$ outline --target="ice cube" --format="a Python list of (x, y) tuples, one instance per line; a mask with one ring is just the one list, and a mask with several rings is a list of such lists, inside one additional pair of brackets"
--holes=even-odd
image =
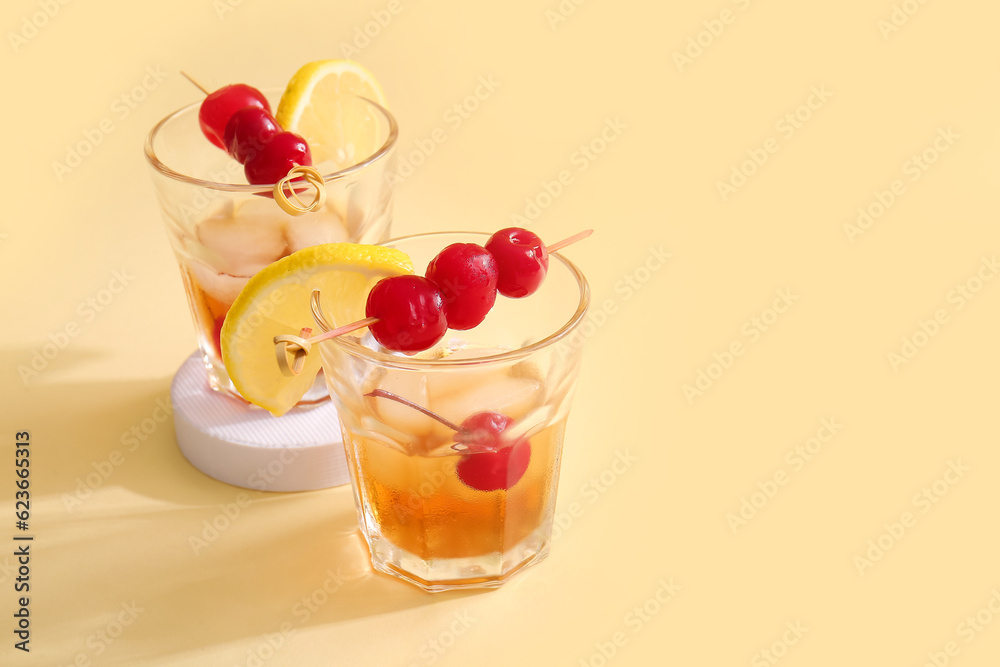
[(331, 183), (327, 188), (327, 198), (325, 208), (337, 216), (341, 221), (347, 221), (348, 194), (345, 187)]
[(516, 420), (525, 415), (542, 400), (542, 382), (537, 378), (511, 375), (508, 369), (488, 370), (471, 368), (461, 370), (457, 369), (435, 375), (429, 380), (428, 389), (430, 409), (455, 422), (459, 423), (475, 413), (487, 410), (497, 411)]
[(371, 350), (378, 350), (382, 349), (381, 346), (374, 337), (369, 328), (365, 328), (359, 340), (359, 344)]
[(368, 220), (369, 214), (368, 208), (360, 201), (358, 197), (349, 197), (346, 203), (345, 210), (343, 217), (348, 232), (355, 238), (360, 238), (362, 231)]
[(343, 242), (348, 241), (348, 234), (339, 216), (331, 208), (324, 208), (316, 212), (311, 213), (295, 218), (291, 218), (286, 222), (285, 234), (289, 253), (311, 246), (328, 243)]
[[(385, 397), (366, 397), (365, 400), (381, 422), (393, 429), (416, 439), (424, 438), (433, 431), (436, 423), (434, 419), (409, 406)], [(389, 392), (422, 407), (428, 407), (427, 376), (421, 373), (417, 373), (386, 369), (379, 369), (365, 384), (365, 395), (376, 388)]]
[(198, 238), (212, 260), (208, 262), (219, 274), (250, 277), (265, 266), (287, 254), (287, 244), (285, 238), (286, 215), (271, 199), (262, 199), (245, 201), (237, 207), (231, 216), (215, 215), (200, 222), (197, 231)]
[[(388, 200), (377, 200), (376, 197), (388, 197), (380, 189), (364, 191), (366, 186), (360, 183), (354, 183), (349, 186), (340, 186), (330, 183), (327, 189), (327, 201), (326, 208), (334, 212), (342, 222), (350, 239), (355, 242), (377, 242), (382, 236), (381, 230), (366, 229), (377, 217), (385, 217), (385, 210), (388, 206)], [(362, 239), (363, 235), (371, 238)]]
[(193, 260), (186, 263), (194, 282), (212, 298), (225, 305), (231, 305), (247, 282), (249, 277), (236, 276), (225, 274), (221, 274), (197, 260)]

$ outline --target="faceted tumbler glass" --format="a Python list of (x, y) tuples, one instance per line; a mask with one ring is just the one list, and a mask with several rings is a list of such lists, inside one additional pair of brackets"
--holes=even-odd
[[(364, 145), (348, 145), (352, 151), (315, 166), (323, 176), (327, 202), (320, 210), (293, 217), (281, 210), (272, 197), (272, 185), (249, 185), (244, 177), (242, 165), (207, 140), (200, 130), (198, 118), (199, 104), (192, 104), (162, 119), (149, 134), (144, 148), (169, 239), (177, 259), (211, 388), (239, 397), (223, 365), (219, 337), (226, 313), (250, 277), (272, 262), (305, 247), (332, 242), (378, 243), (388, 238), (392, 213), (392, 164), (397, 137), (397, 122), (386, 109), (362, 97), (347, 96), (340, 98), (338, 113), (365, 127)], [(327, 400), (327, 389), (321, 378), (299, 405)], [(274, 110), (280, 90), (267, 95)]]
[[(340, 417), (361, 530), (367, 542), (374, 568), (434, 592), (460, 588), (498, 586), (522, 569), (543, 559), (548, 553), (564, 435), (581, 356), (582, 338), (578, 330), (588, 308), (589, 290), (583, 274), (560, 254), (551, 254), (549, 271), (539, 291), (524, 299), (500, 297), (482, 325), (467, 331), (450, 331), (433, 349), (411, 356), (383, 351), (366, 330), (319, 343), (325, 377)], [(409, 253), (419, 271), (444, 246), (458, 242), (486, 243), (487, 235), (470, 233), (436, 233), (396, 239), (385, 244)], [(456, 440), (456, 428), (473, 415), (488, 411), (502, 414), (509, 422), (493, 449), (474, 450)], [(314, 316), (320, 329), (328, 330), (340, 323), (327, 321), (314, 298)], [(428, 411), (452, 424), (448, 425), (429, 415)]]

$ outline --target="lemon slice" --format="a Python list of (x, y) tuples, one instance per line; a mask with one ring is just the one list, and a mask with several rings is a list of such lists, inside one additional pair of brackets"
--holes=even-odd
[(344, 168), (367, 158), (379, 148), (379, 120), (371, 106), (347, 95), (363, 97), (386, 107), (385, 95), (374, 76), (359, 63), (349, 60), (324, 60), (309, 63), (300, 68), (289, 82), (277, 108), (275, 119), (282, 128), (301, 135), (309, 144), (314, 165), (330, 162), (334, 169)]
[(310, 311), (310, 300), (313, 289), (320, 289), (323, 312), (337, 325), (344, 325), (364, 318), (366, 300), (371, 287), (383, 277), (413, 273), (412, 263), (405, 253), (392, 248), (348, 243), (332, 243), (308, 247), (268, 265), (248, 281), (228, 312), (221, 331), (221, 347), (224, 364), (233, 384), (244, 398), (278, 416), (288, 412), (313, 385), (322, 364), (317, 350), (307, 355), (301, 372), (295, 376), (280, 366), (276, 355), (274, 337), (278, 335), (298, 335), (303, 327), (316, 328)]

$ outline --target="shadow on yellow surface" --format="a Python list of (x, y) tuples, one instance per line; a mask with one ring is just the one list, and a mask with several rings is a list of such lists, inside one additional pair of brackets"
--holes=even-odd
[(176, 446), (172, 421), (164, 416), (169, 395), (169, 378), (90, 384), (41, 384), (31, 386), (11, 413), (10, 427), (31, 432), (33, 550), (45, 580), (31, 602), (46, 614), (45, 631), (52, 636), (33, 656), (63, 665), (84, 655), (93, 660), (117, 644), (110, 654), (125, 662), (196, 652), (205, 647), (258, 646), (265, 652), (295, 643), (296, 633), (313, 626), (336, 624), (464, 597), (470, 593), (429, 594), (371, 570), (366, 546), (359, 532), (350, 486), (300, 493), (270, 493), (238, 488), (213, 480), (189, 465)]

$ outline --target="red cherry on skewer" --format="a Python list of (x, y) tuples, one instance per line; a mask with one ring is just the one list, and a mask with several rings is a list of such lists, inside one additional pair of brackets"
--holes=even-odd
[[(377, 341), (385, 348), (410, 354), (428, 349), (441, 340), (449, 327), (449, 317), (445, 291), (429, 278), (412, 275), (383, 278), (371, 289), (366, 306), (366, 318), (346, 324), (308, 339), (290, 335), (275, 336), (275, 343), (284, 354), (293, 354), (297, 360), (306, 354), (304, 343), (313, 344), (368, 327)], [(492, 272), (476, 244), (452, 244), (457, 246), (470, 245), (473, 250), (461, 252), (447, 248), (432, 261), (427, 272), (445, 283), (446, 289), (453, 288), (448, 282), (450, 275), (466, 260), (471, 261), (490, 283)], [(593, 230), (587, 229), (541, 249), (548, 253), (562, 249), (591, 235)], [(474, 300), (472, 306), (460, 304), (458, 312), (464, 315), (485, 316), (483, 302)], [(469, 294), (476, 293), (487, 299), (490, 291), (480, 285), (474, 290), (470, 289)], [(513, 231), (534, 235), (524, 229), (512, 228)], [(451, 257), (452, 252), (456, 253), (457, 259)], [(438, 262), (442, 256), (449, 259)], [(287, 358), (279, 354), (279, 360)]]
[(311, 154), (307, 143), (299, 135), (289, 132), (280, 132), (270, 138), (261, 151), (254, 154), (244, 165), (244, 171), (248, 182), (252, 184), (274, 184), (283, 179), (294, 166), (307, 166), (312, 164)]
[(444, 297), (435, 284), (426, 278), (415, 275), (401, 275), (382, 279), (371, 289), (366, 304), (366, 317), (379, 320), (369, 325), (369, 329), (377, 341), (386, 348), (407, 353), (413, 353), (428, 349), (443, 338), (448, 326), (445, 314)]
[(515, 298), (528, 296), (536, 291), (543, 281), (548, 269), (548, 251), (539, 237), (534, 233), (522, 228), (505, 228), (493, 234), (484, 246), (495, 258), (499, 270), (497, 290), (505, 296)]
[(199, 123), (204, 134), (211, 142), (220, 148), (225, 148), (224, 137), (226, 126), (233, 114), (244, 107), (251, 106), (262, 108), (270, 114), (271, 110), (268, 102), (262, 93), (258, 90), (245, 84), (232, 84), (207, 94), (199, 110)]
[(492, 254), (480, 245), (472, 243), (456, 243), (448, 246), (432, 259), (425, 272), (426, 277), (437, 285), (444, 296), (446, 317), (449, 328), (457, 330), (469, 330), (480, 324), (494, 305), (497, 292), (498, 270), (496, 261)]
[(210, 92), (186, 73), (181, 73), (207, 95), (199, 109), (199, 120), (203, 133), (212, 143), (225, 150), (242, 164), (248, 182), (255, 185), (274, 184), (284, 179), (293, 167), (313, 165), (308, 143), (300, 135), (282, 131), (271, 115), (270, 105), (259, 90), (244, 84), (234, 84)]
[(226, 151), (239, 162), (245, 164), (259, 154), (275, 135), (280, 133), (281, 129), (267, 110), (259, 107), (249, 106), (236, 111), (229, 120), (226, 126), (223, 138)]

